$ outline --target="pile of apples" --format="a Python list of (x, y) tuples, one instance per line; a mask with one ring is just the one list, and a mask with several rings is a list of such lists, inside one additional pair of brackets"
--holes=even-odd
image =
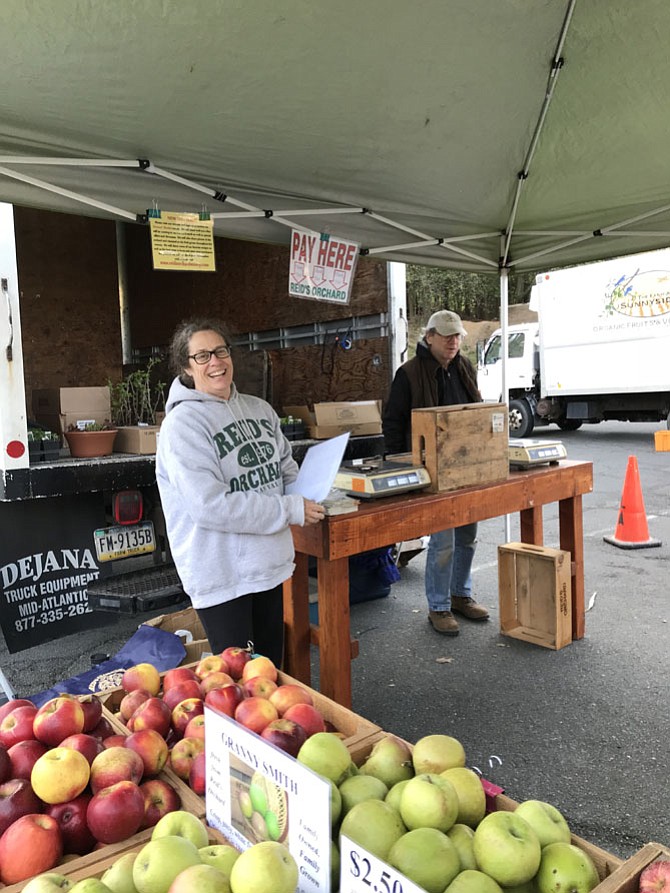
[(38, 708), (27, 699), (12, 699), (0, 708), (0, 881), (12, 884), (58, 865), (64, 856), (85, 854), (103, 845), (123, 840), (142, 829), (151, 827), (167, 812), (181, 808), (181, 799), (172, 785), (157, 777), (167, 759), (167, 747), (156, 733), (140, 733), (128, 737), (115, 735), (113, 726), (102, 714), (102, 705), (97, 697), (63, 694), (48, 701)]
[(122, 687), (125, 693), (119, 705), (119, 718), (135, 736), (141, 730), (152, 730), (160, 736), (169, 749), (168, 766), (201, 797), (205, 792), (204, 704), (230, 717), (294, 757), (306, 739), (315, 733), (326, 731), (326, 723), (307, 688), (292, 683), (278, 684), (278, 669), (268, 657), (254, 656), (246, 649), (230, 646), (220, 653), (202, 658), (194, 667), (179, 667), (166, 671), (162, 677), (151, 663), (142, 663), (126, 670), (122, 678)]

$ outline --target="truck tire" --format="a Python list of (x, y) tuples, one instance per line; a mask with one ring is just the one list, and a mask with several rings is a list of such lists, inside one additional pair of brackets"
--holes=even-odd
[(582, 427), (582, 420), (576, 419), (570, 419), (564, 418), (556, 421), (556, 423), (561, 430), (566, 431), (575, 431)]
[(528, 436), (532, 433), (534, 426), (534, 421), (533, 414), (527, 402), (523, 400), (512, 400), (509, 404), (509, 436), (516, 438), (523, 438)]

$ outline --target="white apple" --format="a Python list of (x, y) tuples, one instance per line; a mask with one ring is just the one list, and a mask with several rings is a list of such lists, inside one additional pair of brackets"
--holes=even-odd
[(370, 775), (379, 779), (389, 788), (398, 782), (409, 779), (415, 775), (412, 760), (412, 753), (408, 744), (403, 740), (392, 735), (387, 735), (386, 737), (375, 743), (367, 759), (360, 768), (361, 774)]
[(542, 851), (540, 864), (535, 880), (536, 886), (539, 893), (557, 893), (568, 890), (572, 893), (589, 893), (599, 882), (598, 872), (593, 862), (588, 854), (572, 844), (563, 842), (548, 844)]
[(462, 872), (467, 869), (477, 869), (477, 864), (474, 855), (474, 830), (466, 824), (456, 823), (448, 830), (447, 835), (454, 845), (458, 853)]
[(228, 877), (223, 872), (211, 865), (202, 863), (188, 867), (175, 878), (169, 889), (169, 893), (209, 893), (232, 893)]
[(309, 737), (301, 747), (297, 755), (297, 760), (318, 774), (337, 783), (341, 781), (349, 769), (352, 762), (348, 749), (341, 739), (333, 733), (327, 732), (317, 732)]
[(133, 867), (138, 853), (130, 852), (119, 857), (103, 874), (101, 879), (106, 886), (114, 893), (137, 893), (133, 880)]
[(48, 872), (31, 878), (22, 888), (22, 893), (65, 893), (65, 891), (69, 891), (72, 885), (70, 880), (65, 876), (56, 872)]
[(405, 825), (411, 830), (421, 827), (431, 827), (446, 833), (455, 822), (458, 814), (458, 796), (452, 784), (443, 776), (427, 773), (423, 773), (409, 780), (401, 793), (400, 802), (400, 814)]
[(388, 788), (384, 782), (374, 776), (356, 775), (344, 780), (339, 786), (342, 804), (342, 815), (346, 815), (353, 806), (357, 803), (372, 799), (384, 800), (388, 792)]
[(531, 826), (536, 833), (542, 847), (551, 843), (560, 842), (571, 843), (571, 833), (567, 821), (559, 810), (551, 804), (540, 800), (526, 800), (519, 804), (515, 813), (522, 816)]
[(297, 863), (289, 851), (283, 844), (273, 841), (266, 841), (254, 845), (243, 852), (233, 865), (230, 880), (231, 889), (236, 893), (294, 893), (298, 884), (299, 875)]
[(502, 886), (511, 886), (524, 883), (534, 877), (540, 864), (541, 848), (536, 834), (527, 822), (515, 813), (499, 811), (486, 815), (475, 830), (474, 842), (474, 853), (479, 868)]
[(388, 856), (388, 863), (429, 893), (442, 893), (460, 871), (460, 862), (457, 850), (446, 834), (433, 828), (424, 827), (407, 832), (392, 846)]
[(342, 821), (340, 828), (340, 834), (346, 836), (382, 860), (386, 860), (391, 847), (407, 830), (398, 812), (382, 800), (369, 800), (357, 804), (349, 811)]
[(438, 774), (450, 768), (465, 766), (466, 759), (464, 749), (461, 743), (453, 737), (441, 734), (427, 735), (417, 741), (412, 752), (413, 766), (416, 774), (427, 773)]
[(133, 881), (138, 893), (167, 893), (172, 883), (180, 872), (192, 865), (201, 864), (201, 860), (196, 846), (184, 837), (172, 836), (166, 836), (153, 839), (143, 847), (137, 855), (133, 868)]
[(503, 893), (502, 889), (499, 884), (486, 874), (478, 870), (467, 869), (459, 873), (456, 877), (446, 889), (443, 893)]
[(486, 812), (486, 796), (479, 776), (473, 770), (463, 767), (455, 767), (444, 771), (441, 775), (452, 783), (458, 796), (458, 813), (456, 821), (461, 824), (465, 824), (475, 828), (484, 816)]
[(69, 888), (70, 892), (74, 891), (74, 893), (110, 893), (109, 889), (100, 879), (93, 877), (89, 877), (80, 880)]
[(199, 849), (199, 854), (203, 863), (211, 865), (221, 871), (229, 880), (232, 866), (241, 853), (231, 845), (223, 844), (212, 844)]
[(177, 836), (189, 840), (198, 849), (207, 846), (209, 839), (206, 827), (195, 815), (184, 810), (176, 810), (163, 816), (154, 827), (151, 838), (155, 840), (167, 836)]

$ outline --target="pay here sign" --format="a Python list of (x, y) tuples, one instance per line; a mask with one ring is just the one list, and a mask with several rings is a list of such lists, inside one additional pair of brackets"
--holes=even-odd
[(288, 293), (298, 297), (344, 304), (348, 303), (360, 246), (356, 243), (326, 234), (313, 233), (304, 231), (292, 230), (291, 239), (291, 251)]

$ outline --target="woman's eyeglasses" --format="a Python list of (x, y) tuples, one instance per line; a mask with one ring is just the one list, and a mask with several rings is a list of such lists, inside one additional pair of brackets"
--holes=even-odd
[(188, 359), (193, 359), (196, 364), (201, 365), (207, 364), (211, 359), (212, 355), (219, 359), (224, 359), (230, 357), (231, 351), (228, 346), (220, 346), (212, 350), (201, 350), (192, 355), (188, 355)]

